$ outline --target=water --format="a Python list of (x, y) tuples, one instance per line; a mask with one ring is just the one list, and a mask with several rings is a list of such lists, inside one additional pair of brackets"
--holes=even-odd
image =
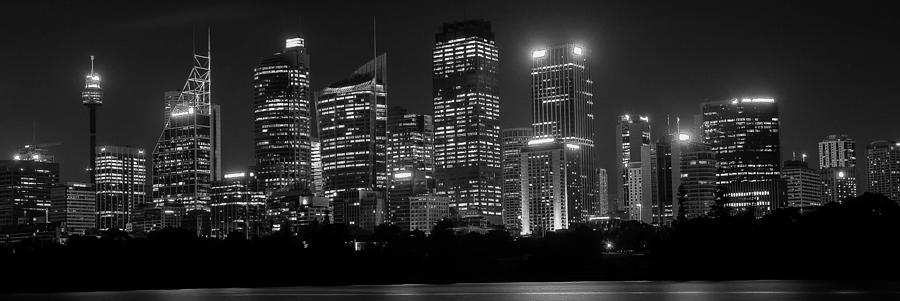
[(41, 300), (56, 301), (89, 300), (167, 301), (172, 300), (222, 300), (239, 301), (262, 300), (289, 300), (294, 301), (317, 300), (357, 300), (361, 301), (430, 300), (460, 301), (547, 300), (602, 300), (606, 301), (643, 300), (761, 300), (772, 301), (795, 300), (900, 300), (900, 282), (839, 282), (817, 281), (742, 281), (720, 282), (639, 282), (574, 282), (552, 283), (499, 283), (477, 284), (421, 285), (381, 285), (313, 287), (256, 288), (195, 289), (43, 294), (24, 294), (0, 296), (4, 300)]

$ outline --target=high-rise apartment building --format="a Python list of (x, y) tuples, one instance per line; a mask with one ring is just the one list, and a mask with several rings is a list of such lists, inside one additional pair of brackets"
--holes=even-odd
[(410, 198), (419, 195), (429, 193), (434, 187), (434, 129), (432, 115), (410, 114), (404, 107), (389, 107), (388, 114), (388, 141), (387, 148), (388, 190), (386, 217), (388, 221), (402, 229), (410, 229)]
[(144, 150), (139, 148), (106, 145), (98, 147), (97, 152), (94, 189), (96, 190), (96, 228), (103, 230), (113, 229), (126, 230), (131, 222), (131, 215), (134, 210), (145, 205), (149, 201), (147, 195), (147, 164)]
[(881, 194), (891, 199), (896, 201), (900, 200), (900, 144), (894, 141), (882, 140), (870, 142), (867, 148), (866, 158), (867, 162), (867, 169), (868, 191)]
[(449, 197), (452, 214), (463, 219), (481, 219), (497, 225), (502, 223), (501, 187), (502, 183), (500, 133), (500, 99), (498, 87), (498, 53), (490, 23), (483, 20), (471, 20), (461, 22), (444, 24), (440, 32), (436, 34), (432, 57), (433, 100), (435, 135), (435, 165), (436, 191), (438, 195)]
[(286, 40), (284, 50), (262, 60), (254, 69), (253, 81), (254, 97), (253, 103), (254, 113), (254, 134), (257, 177), (264, 189), (270, 193), (275, 190), (285, 188), (304, 191), (312, 189), (311, 144), (311, 122), (309, 57), (306, 51), (304, 38), (293, 37)]
[(518, 233), (521, 228), (521, 151), (534, 136), (532, 128), (510, 128), (502, 130), (502, 140), (501, 138), (503, 159), (502, 163), (503, 177), (503, 187), (502, 191), (503, 209), (502, 213), (504, 226), (512, 233)]
[(856, 149), (854, 140), (845, 135), (830, 135), (818, 143), (819, 165), (821, 172), (821, 176), (824, 186), (823, 194), (824, 202), (840, 202), (848, 198), (856, 197), (857, 191)]
[(778, 106), (773, 98), (743, 98), (722, 101), (710, 102), (701, 104), (703, 142), (709, 145), (715, 153), (718, 164), (717, 183), (725, 189), (727, 200), (726, 207), (733, 211), (753, 210), (755, 215), (759, 216), (772, 211), (780, 206), (783, 200), (780, 173), (780, 135)]
[(616, 210), (625, 212), (628, 219), (641, 221), (647, 223), (653, 223), (653, 166), (654, 168), (652, 149), (649, 117), (643, 116), (634, 116), (626, 114), (621, 115), (617, 123), (616, 152), (617, 175), (620, 183), (617, 187), (617, 194), (618, 202)]

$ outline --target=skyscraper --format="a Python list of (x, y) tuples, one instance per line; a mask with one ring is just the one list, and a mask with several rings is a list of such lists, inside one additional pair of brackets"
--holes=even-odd
[(673, 206), (674, 216), (688, 218), (706, 217), (715, 201), (716, 178), (717, 164), (714, 151), (707, 145), (696, 140), (699, 138), (682, 132), (678, 137), (677, 147), (673, 147), (673, 158), (679, 158), (678, 164), (673, 166), (673, 180), (677, 175), (677, 180), (673, 185), (676, 195)]
[(528, 142), (528, 146), (521, 151), (521, 193), (522, 202), (521, 209), (521, 235), (543, 235), (547, 232), (551, 232), (568, 228), (571, 220), (568, 216), (572, 211), (568, 207), (575, 203), (569, 200), (582, 197), (582, 170), (579, 164), (583, 162), (580, 157), (583, 153), (579, 145), (567, 143), (560, 139), (552, 138), (534, 138)]
[(145, 205), (148, 201), (146, 190), (147, 178), (146, 158), (143, 149), (128, 147), (107, 145), (98, 147), (96, 163), (96, 182), (95, 186), (96, 192), (96, 227), (101, 230), (115, 229), (124, 230), (129, 229), (128, 225), (131, 221), (131, 214), (135, 209)]
[(82, 102), (89, 110), (89, 149), (89, 183), (94, 183), (95, 175), (94, 169), (96, 168), (95, 156), (96, 140), (96, 111), (103, 103), (103, 91), (101, 87), (101, 80), (99, 74), (94, 73), (94, 56), (91, 56), (91, 72), (86, 76), (84, 89), (82, 91)]
[(301, 37), (293, 37), (286, 40), (283, 52), (264, 58), (254, 70), (253, 82), (254, 94), (254, 129), (257, 176), (264, 190), (270, 192), (290, 185), (292, 188), (302, 190), (312, 189), (311, 152), (311, 120), (309, 86), (309, 60), (304, 41)]
[(824, 202), (838, 202), (857, 196), (856, 169), (856, 152), (855, 141), (846, 135), (829, 135), (818, 143), (819, 165), (821, 170), (824, 189), (822, 197)]
[(387, 181), (386, 154), (387, 135), (386, 131), (387, 121), (386, 56), (382, 54), (358, 69), (347, 79), (334, 83), (320, 92), (317, 101), (325, 196), (333, 198), (335, 222), (359, 226), (363, 225), (370, 226), (374, 215), (382, 218)]
[(809, 167), (807, 161), (793, 160), (788, 160), (782, 165), (781, 175), (784, 180), (786, 188), (786, 206), (794, 208), (800, 208), (801, 211), (824, 204), (822, 196), (823, 192), (822, 173)]
[(465, 219), (484, 219), (493, 224), (502, 223), (501, 189), (502, 183), (500, 135), (500, 99), (498, 87), (498, 53), (490, 23), (483, 20), (470, 20), (461, 22), (444, 24), (441, 31), (436, 34), (433, 52), (433, 101), (434, 109), (436, 182), (437, 194), (449, 197), (452, 214)]
[(171, 99), (172, 94), (167, 91), (165, 100), (166, 110), (170, 113), (165, 119), (164, 128), (153, 151), (153, 202), (155, 206), (170, 206), (183, 207), (185, 214), (195, 211), (201, 215), (209, 210), (208, 205), (210, 198), (209, 191), (211, 182), (220, 177), (220, 111), (217, 105), (213, 104), (211, 96), (211, 57), (208, 45), (206, 54), (194, 53), (193, 58), (193, 67), (184, 86), (180, 91), (176, 99)]
[(226, 238), (234, 232), (242, 233), (246, 239), (261, 236), (264, 226), (266, 210), (266, 195), (259, 186), (259, 181), (255, 172), (236, 172), (223, 175), (223, 179), (213, 183), (211, 190), (210, 216), (211, 220), (211, 236), (221, 239)]
[(527, 144), (528, 140), (533, 138), (533, 128), (509, 128), (502, 131), (502, 148), (503, 160), (502, 164), (503, 178), (502, 199), (503, 203), (502, 213), (504, 226), (514, 233), (518, 233), (521, 228), (521, 208), (522, 204), (521, 193), (521, 151)]
[(577, 146), (578, 155), (572, 157), (582, 161), (572, 163), (580, 170), (573, 170), (570, 181), (577, 184), (567, 189), (579, 189), (568, 200), (568, 217), (570, 222), (584, 222), (592, 215), (597, 215), (600, 208), (597, 184), (597, 172), (595, 164), (593, 100), (591, 70), (591, 51), (582, 45), (567, 42), (532, 51), (531, 81), (532, 113), (532, 125), (535, 139), (551, 138), (558, 139), (564, 144)]
[(637, 220), (647, 223), (652, 223), (653, 171), (651, 138), (649, 117), (643, 116), (633, 116), (626, 114), (620, 117), (617, 123), (616, 152), (617, 175), (619, 182), (617, 189), (618, 204), (616, 210), (624, 210), (629, 220)]
[(758, 217), (777, 208), (782, 199), (783, 191), (780, 186), (780, 143), (778, 106), (773, 98), (744, 98), (704, 103), (701, 105), (703, 141), (715, 152), (718, 164), (717, 181), (726, 191), (727, 202), (726, 207), (733, 211), (752, 209)]
[(49, 211), (51, 204), (50, 189), (59, 183), (59, 165), (42, 145), (26, 145), (17, 151), (12, 160), (0, 160), (0, 226), (15, 225), (31, 225), (49, 222)]
[(71, 182), (64, 185), (57, 185), (51, 188), (50, 222), (54, 223), (66, 233), (70, 235), (85, 235), (91, 229), (96, 228), (96, 194), (90, 183), (79, 183)]
[(409, 114), (405, 108), (395, 106), (388, 109), (388, 138), (387, 153), (388, 181), (389, 185), (386, 217), (388, 221), (403, 229), (410, 229), (410, 198), (419, 195), (428, 193), (434, 188), (434, 129), (432, 116), (419, 114)]
[(608, 185), (608, 175), (607, 170), (603, 168), (598, 168), (598, 193), (600, 201), (600, 208), (598, 213), (602, 216), (608, 216), (610, 212), (610, 207)]
[(870, 143), (867, 147), (867, 167), (868, 191), (881, 194), (891, 199), (896, 201), (900, 200), (900, 144), (894, 141), (882, 140), (878, 140)]

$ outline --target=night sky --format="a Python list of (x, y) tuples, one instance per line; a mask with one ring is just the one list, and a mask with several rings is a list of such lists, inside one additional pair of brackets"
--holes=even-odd
[(346, 76), (372, 56), (372, 15), (377, 17), (378, 51), (388, 53), (388, 105), (403, 105), (418, 113), (431, 113), (431, 49), (440, 24), (466, 18), (483, 18), (491, 21), (500, 53), (501, 114), (503, 127), (527, 126), (530, 122), (529, 70), (531, 50), (554, 42), (577, 41), (592, 49), (598, 154), (603, 167), (613, 171), (615, 117), (623, 113), (648, 113), (656, 129), (661, 129), (667, 113), (691, 123), (702, 101), (748, 96), (775, 97), (781, 109), (783, 158), (789, 158), (792, 151), (809, 153), (815, 162), (815, 143), (829, 133), (845, 133), (857, 140), (859, 157), (864, 158), (865, 143), (878, 139), (900, 139), (900, 125), (897, 121), (900, 84), (899, 24), (893, 10), (856, 0), (845, 6), (824, 6), (819, 2), (712, 1), (704, 2), (662, 1), (658, 4), (596, 1), (576, 2), (546, 1), (314, 1), (212, 2), (192, 1), (188, 4), (160, 1), (31, 1), (27, 4), (1, 4), (0, 18), (0, 154), (12, 154), (16, 147), (32, 142), (32, 124), (36, 124), (37, 143), (63, 142), (52, 150), (61, 164), (63, 181), (86, 181), (88, 116), (79, 96), (90, 67), (89, 55), (96, 55), (105, 93), (104, 106), (99, 109), (98, 143), (139, 146), (151, 151), (162, 128), (162, 92), (181, 88), (191, 67), (192, 28), (201, 36), (207, 26), (212, 26), (213, 101), (223, 107), (223, 167), (227, 173), (253, 164), (251, 73), (259, 59), (282, 49), (284, 36), (299, 31), (306, 40), (311, 59), (311, 80), (315, 91)]

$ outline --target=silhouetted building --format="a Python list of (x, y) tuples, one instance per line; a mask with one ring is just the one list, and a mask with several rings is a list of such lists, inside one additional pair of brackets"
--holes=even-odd
[(598, 214), (600, 208), (597, 181), (596, 157), (594, 151), (595, 133), (594, 126), (593, 97), (591, 73), (591, 50), (575, 43), (565, 43), (532, 51), (531, 79), (532, 113), (532, 125), (535, 138), (554, 138), (565, 144), (577, 146), (573, 151), (581, 153), (575, 157), (582, 161), (573, 164), (580, 170), (572, 170), (569, 190), (574, 190), (568, 200), (568, 217), (570, 222), (585, 222), (589, 216)]
[(410, 197), (409, 206), (410, 210), (409, 231), (419, 230), (427, 234), (431, 232), (436, 224), (441, 220), (449, 217), (449, 198), (445, 197), (428, 194)]
[(521, 193), (521, 151), (527, 144), (528, 140), (533, 138), (533, 128), (509, 128), (502, 131), (502, 145), (503, 161), (502, 165), (503, 175), (503, 187), (502, 191), (503, 209), (503, 218), (504, 226), (512, 233), (519, 233), (521, 229), (521, 208), (522, 204)]
[(71, 182), (64, 185), (58, 185), (51, 188), (50, 222), (54, 223), (68, 235), (84, 235), (91, 229), (95, 229), (97, 220), (96, 216), (96, 193), (89, 183), (77, 183)]
[(312, 189), (311, 148), (311, 110), (309, 86), (309, 59), (305, 46), (305, 41), (299, 37), (293, 37), (286, 40), (284, 50), (262, 60), (254, 69), (253, 83), (254, 95), (253, 105), (254, 111), (254, 134), (257, 177), (265, 191), (270, 192), (289, 185), (294, 185), (301, 190)]
[(402, 229), (410, 229), (410, 198), (416, 196), (430, 192), (434, 187), (434, 131), (432, 115), (411, 114), (401, 107), (389, 107), (388, 130), (387, 164), (389, 176), (388, 180), (389, 184), (386, 216), (386, 220)]
[(780, 162), (779, 115), (776, 100), (769, 98), (742, 98), (701, 104), (703, 141), (715, 152), (718, 164), (717, 183), (726, 190), (727, 202), (726, 207), (732, 211), (753, 210), (758, 217), (779, 207), (783, 199), (780, 181)]
[(262, 184), (254, 172), (237, 172), (224, 175), (223, 180), (214, 182), (211, 188), (210, 219), (210, 236), (222, 239), (235, 232), (240, 233), (246, 238), (262, 236), (266, 223), (266, 194), (263, 190)]
[(616, 136), (617, 175), (620, 181), (617, 187), (617, 194), (619, 202), (617, 210), (624, 210), (628, 219), (641, 221), (647, 223), (652, 223), (653, 189), (653, 172), (651, 136), (649, 118), (645, 116), (633, 116), (627, 114), (620, 116), (617, 123)]
[(107, 145), (98, 147), (95, 172), (96, 204), (96, 227), (101, 230), (115, 229), (124, 230), (128, 229), (128, 225), (131, 221), (130, 217), (133, 210), (148, 202), (146, 189), (147, 185), (147, 163), (143, 149), (128, 147)]
[(502, 184), (500, 132), (500, 96), (498, 88), (498, 53), (490, 23), (483, 20), (470, 20), (461, 22), (444, 24), (440, 32), (436, 34), (433, 52), (433, 103), (434, 109), (436, 182), (437, 194), (450, 197), (452, 214), (465, 219), (482, 219), (494, 224), (502, 224), (501, 188)]
[[(387, 121), (386, 59), (384, 55), (380, 55), (355, 71), (349, 78), (333, 84), (321, 91), (317, 99), (320, 134), (325, 196), (333, 199), (334, 213), (334, 222), (358, 226), (369, 226), (372, 220), (378, 220), (378, 225), (382, 222), (384, 207), (370, 210), (367, 206), (374, 204), (383, 207), (387, 181), (386, 153), (387, 137), (386, 129)], [(377, 202), (361, 204), (363, 200), (368, 201), (377, 199)], [(376, 219), (372, 214), (380, 214)]]
[(896, 201), (900, 200), (900, 144), (894, 141), (883, 140), (879, 140), (870, 143), (867, 148), (867, 163), (868, 191), (881, 194), (891, 199)]
[(819, 206), (828, 201), (822, 199), (823, 191), (822, 175), (820, 171), (810, 168), (807, 162), (795, 160), (789, 160), (784, 162), (782, 167), (781, 174), (786, 186), (786, 202), (788, 207), (799, 208), (802, 210), (807, 210), (813, 207)]
[(846, 135), (830, 135), (818, 143), (819, 162), (824, 188), (822, 197), (824, 202), (840, 202), (848, 198), (852, 198), (857, 196), (856, 157), (856, 152), (855, 141)]
[(26, 145), (15, 153), (12, 160), (0, 160), (0, 226), (17, 225), (31, 225), (49, 222), (49, 211), (51, 204), (50, 192), (52, 187), (58, 184), (59, 178), (59, 164), (55, 162), (54, 157), (39, 145)]
[(536, 138), (529, 141), (527, 147), (522, 149), (521, 162), (522, 235), (542, 235), (547, 232), (551, 232), (568, 228), (571, 220), (567, 215), (572, 211), (567, 208), (573, 203), (569, 199), (582, 197), (581, 191), (582, 179), (581, 174), (582, 170), (579, 164), (583, 162), (580, 157), (582, 153), (579, 145), (567, 143), (553, 138)]

